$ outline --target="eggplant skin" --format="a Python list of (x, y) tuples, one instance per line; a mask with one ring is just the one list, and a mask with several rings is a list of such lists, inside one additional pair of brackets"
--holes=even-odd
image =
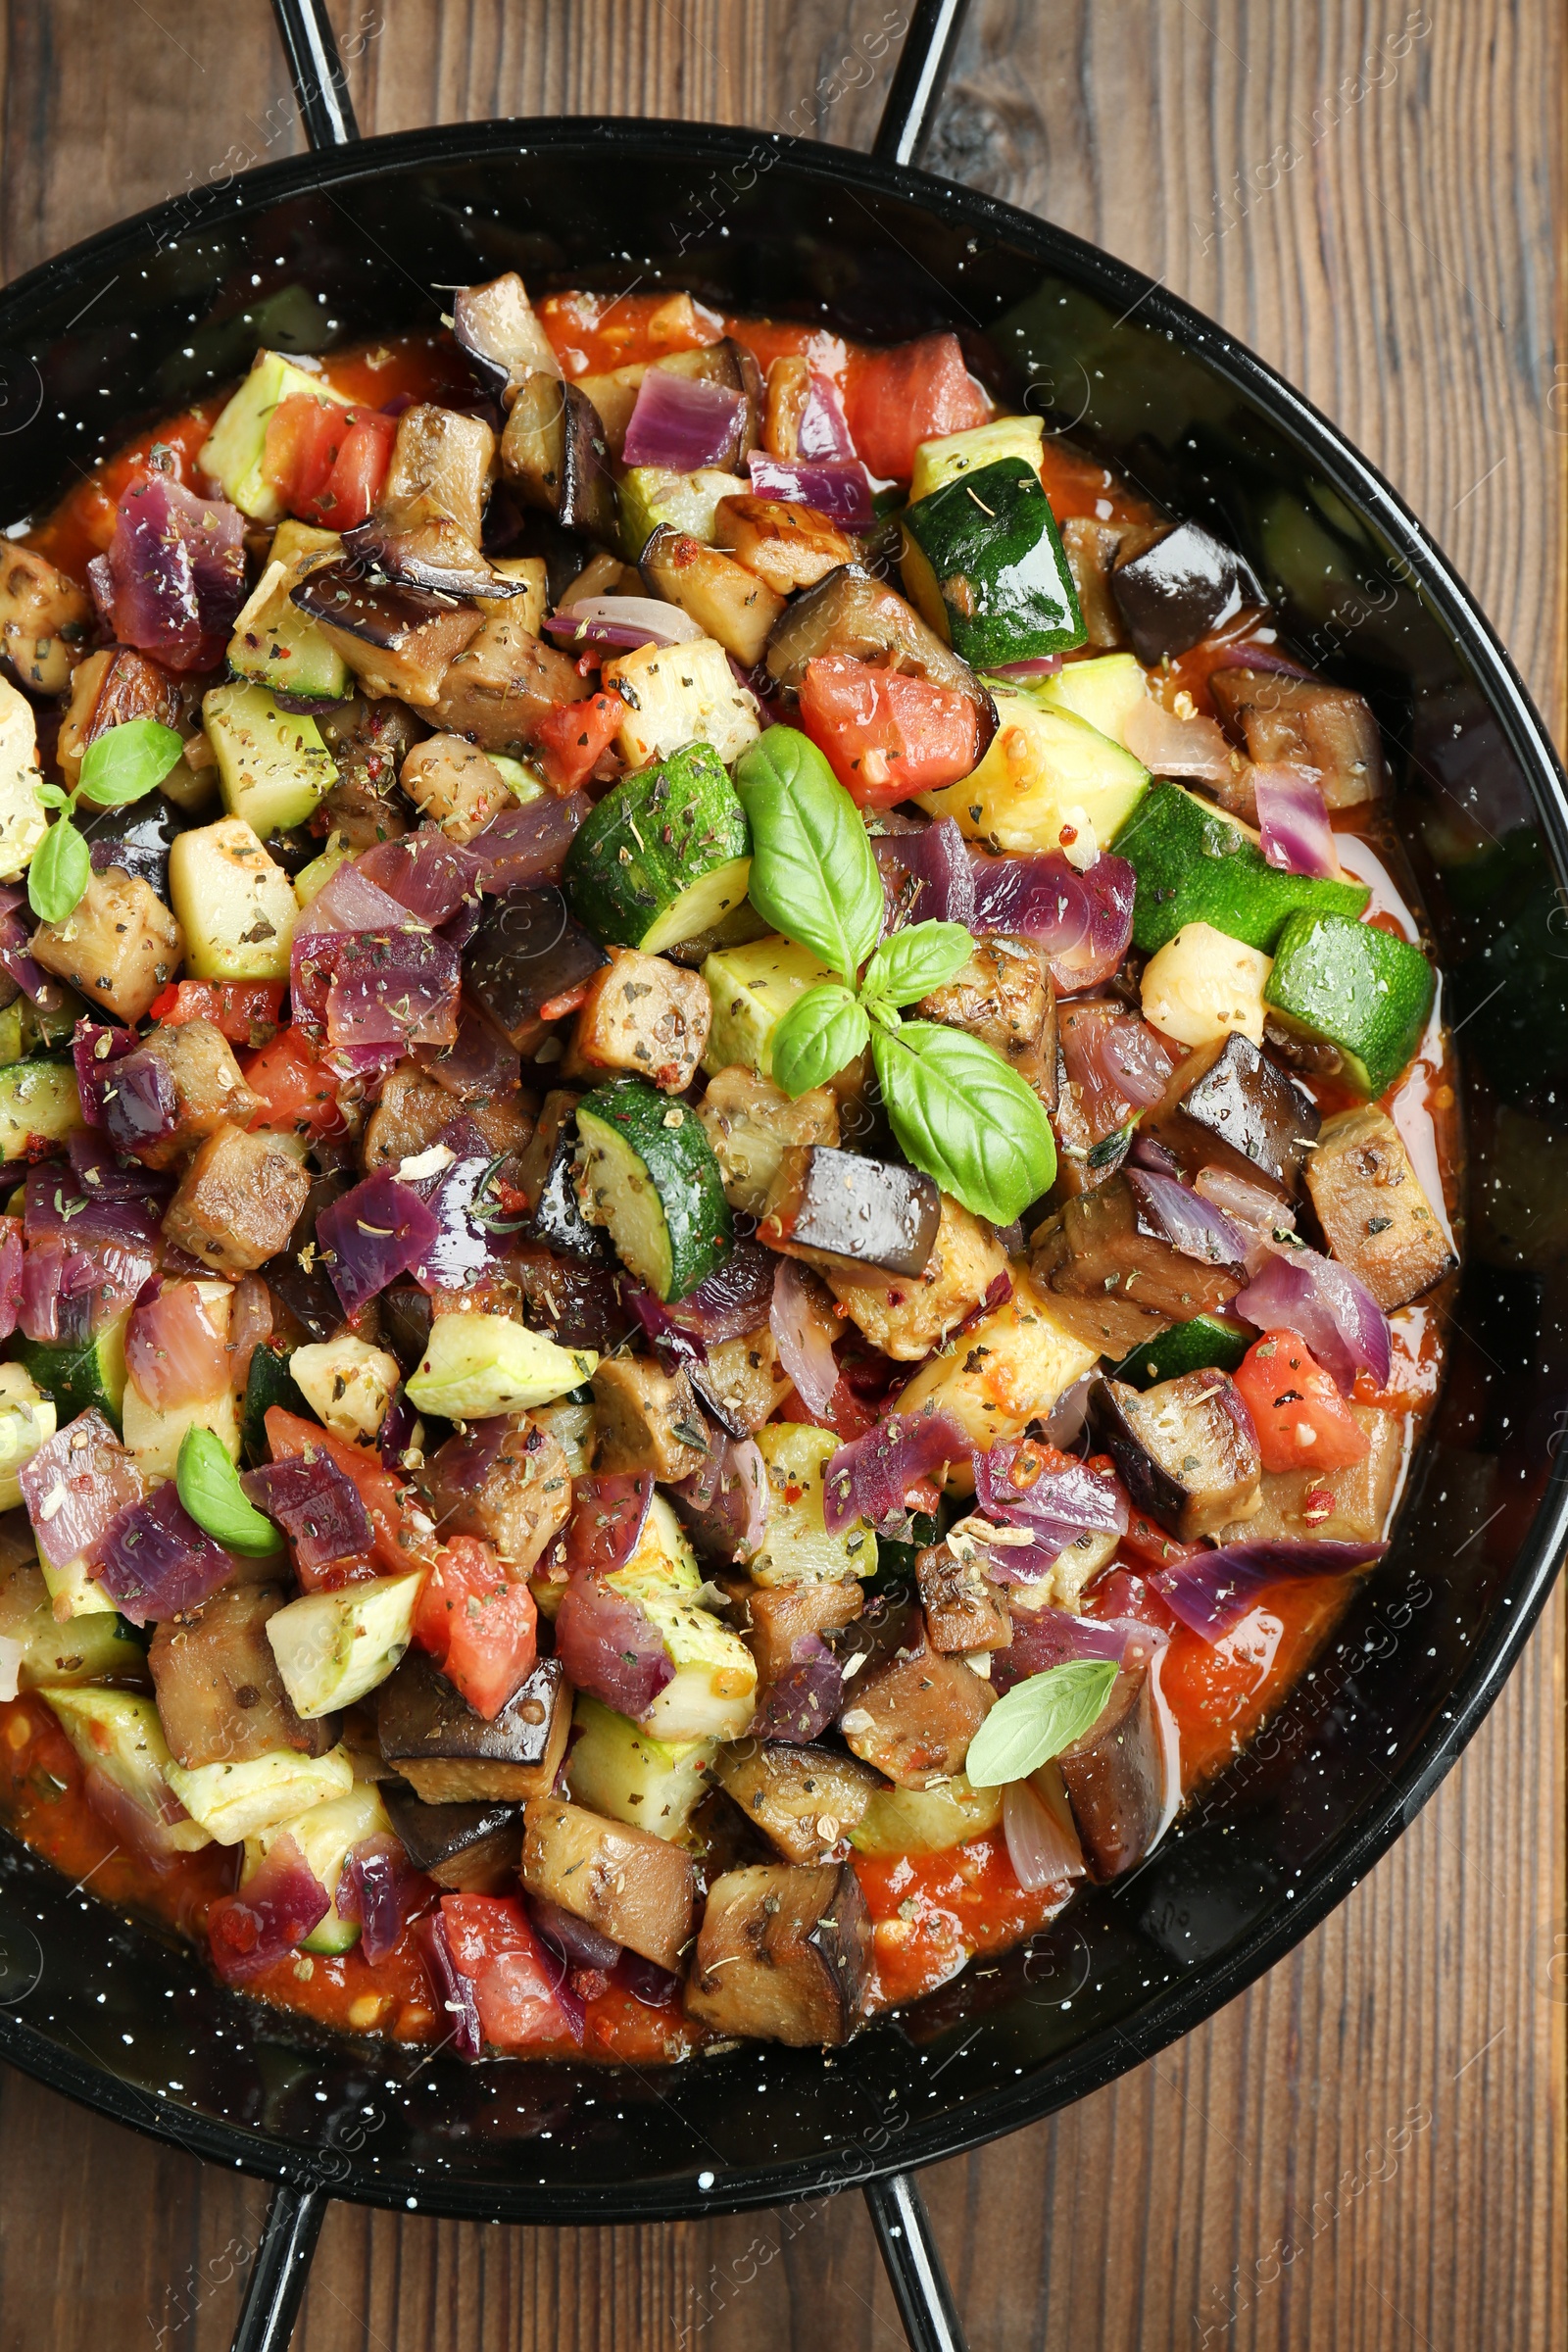
[(1193, 1543), (1258, 1512), (1261, 1498), (1261, 1457), (1250, 1416), (1233, 1382), (1221, 1371), (1204, 1367), (1140, 1392), (1114, 1379), (1100, 1379), (1091, 1393), (1090, 1415), (1095, 1444), (1110, 1453), (1135, 1505), (1184, 1543)]
[(1189, 519), (1175, 526), (1143, 552), (1118, 564), (1111, 574), (1110, 588), (1140, 662), (1156, 666), (1165, 655), (1177, 656), (1246, 610), (1266, 608), (1267, 596), (1243, 556)]
[(916, 1171), (825, 1146), (787, 1146), (769, 1192), (758, 1230), (760, 1240), (773, 1250), (854, 1275), (867, 1267), (909, 1278), (921, 1276), (931, 1256), (941, 1222), (941, 1197), (933, 1180)]
[(847, 654), (919, 675), (936, 684), (963, 693), (982, 711), (982, 754), (996, 726), (995, 705), (969, 666), (947, 646), (897, 591), (857, 564), (847, 564), (830, 572), (787, 607), (768, 639), (766, 668), (777, 687), (798, 690), (809, 660), (829, 654)]
[(1235, 1031), (1212, 1045), (1200, 1048), (1178, 1066), (1165, 1094), (1144, 1121), (1148, 1132), (1170, 1151), (1189, 1184), (1204, 1167), (1213, 1166), (1271, 1186), (1289, 1197), (1298, 1194), (1304, 1164), (1322, 1126), (1321, 1114), (1309, 1094), (1246, 1037)]
[(448, 1890), (474, 1892), (505, 1892), (514, 1887), (523, 1839), (523, 1809), (520, 1804), (493, 1801), (426, 1803), (404, 1782), (393, 1780), (380, 1783), (380, 1792), (393, 1828), (415, 1867)]
[(872, 1948), (872, 1924), (854, 1869), (845, 1866), (754, 1866), (720, 1876), (710, 1887), (685, 1995), (687, 2014), (718, 2034), (779, 2041), (794, 2046), (834, 2045), (847, 2041), (865, 2013)]
[(1090, 1731), (1056, 1759), (1092, 1877), (1102, 1884), (1135, 1867), (1147, 1855), (1164, 1814), (1166, 1790), (1164, 1747), (1148, 1652), (1122, 1667), (1106, 1707)]

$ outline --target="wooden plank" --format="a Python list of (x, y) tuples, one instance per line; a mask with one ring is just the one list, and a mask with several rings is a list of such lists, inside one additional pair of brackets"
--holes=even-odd
[[(1264, 1982), (1181, 2044), (1071, 2112), (927, 2177), (927, 2191), (974, 2344), (1080, 2352), (1404, 2352), (1411, 2344), (1525, 2352), (1568, 2337), (1562, 2155), (1568, 1928), (1563, 1909), (1562, 1602), (1557, 1602), (1488, 1726), (1410, 1833), (1335, 1917)], [(1219, 318), (1284, 369), (1377, 460), (1471, 580), (1547, 714), (1562, 724), (1567, 378), (1558, 369), (1564, 30), (1550, 0), (1484, 0), (1430, 13), (1380, 0), (1161, 5), (977, 0), (931, 161), (1105, 244)], [(531, 2233), (338, 2210), (329, 2217), (297, 2341), (301, 2352), (850, 2352), (900, 2340), (858, 2199), (800, 2212), (657, 2229)], [(891, 10), (846, 11), (825, 0), (508, 8), (496, 0), (409, 0), (382, 15), (355, 0), (336, 11), (366, 129), (510, 112), (618, 111), (756, 122), (863, 145), (874, 122)], [(112, 13), (78, 0), (12, 5), (0, 11), (4, 98), (0, 265), (10, 276), (116, 216), (295, 145), (293, 114), (266, 11), (200, 0)], [(264, 2204), (263, 2190), (104, 2124), (0, 2074), (0, 2352), (86, 2352), (106, 2343), (221, 2352)]]

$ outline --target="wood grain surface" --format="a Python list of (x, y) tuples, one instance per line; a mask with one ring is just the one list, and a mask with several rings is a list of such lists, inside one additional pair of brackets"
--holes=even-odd
[[(1210, 2025), (1075, 2110), (923, 2178), (973, 2346), (1067, 2351), (1527, 2352), (1566, 2343), (1563, 1606), (1559, 1596), (1493, 1717), (1410, 1833), (1314, 1937)], [(977, 0), (929, 162), (1052, 217), (1140, 266), (1226, 322), (1306, 390), (1387, 471), (1474, 585), (1561, 739), (1568, 376), (1558, 312), (1565, 30), (1560, 0)], [(902, 2341), (858, 2198), (811, 2213), (609, 2231), (517, 2232), (336, 2209), (328, 2219), (296, 2343), (305, 2352), (846, 2352)], [(366, 131), (509, 113), (620, 111), (791, 127), (851, 145), (868, 141), (893, 52), (877, 41), (898, 12), (842, 0), (333, 0)], [(0, 264), (8, 277), (129, 210), (299, 143), (270, 14), (260, 0), (12, 0), (0, 10), (4, 92)], [(15, 2075), (0, 2073), (0, 2343), (6, 2352), (210, 2352), (226, 2344), (266, 2192), (83, 2115)]]

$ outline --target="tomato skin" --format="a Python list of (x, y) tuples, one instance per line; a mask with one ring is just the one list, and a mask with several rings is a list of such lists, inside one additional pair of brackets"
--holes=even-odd
[(944, 330), (881, 351), (855, 351), (848, 362), (845, 404), (847, 422), (858, 453), (875, 476), (908, 480), (918, 444), (986, 423), (991, 410), (986, 395), (968, 373), (956, 335)]
[(1250, 1349), (1233, 1377), (1256, 1428), (1264, 1471), (1283, 1472), (1303, 1469), (1327, 1471), (1350, 1467), (1366, 1455), (1370, 1444), (1333, 1381), (1296, 1335), (1284, 1330), (1267, 1331)]
[(319, 1137), (338, 1131), (344, 1124), (337, 1099), (337, 1081), (318, 1061), (313, 1045), (298, 1026), (291, 1023), (241, 1067), (247, 1085), (262, 1099), (263, 1106), (250, 1120), (252, 1130), (274, 1130)]
[(564, 796), (573, 791), (589, 777), (617, 731), (627, 708), (621, 698), (612, 690), (602, 690), (587, 700), (554, 705), (535, 725), (534, 742), (545, 777), (554, 791)]
[(302, 510), (299, 517), (337, 531), (349, 530), (367, 519), (376, 504), (389, 466), (396, 434), (396, 421), (375, 412), (359, 412), (324, 483)]
[(419, 1596), (413, 1620), (413, 1638), (429, 1654), (472, 1708), (486, 1720), (492, 1721), (531, 1672), (537, 1655), (537, 1608), (527, 1585), (510, 1583), (491, 1547), (474, 1538), (458, 1535), (439, 1553)]
[(443, 1894), (440, 1913), (455, 1968), (473, 1984), (481, 2031), (486, 2041), (499, 2048), (514, 2048), (531, 2042), (558, 2039), (571, 2028), (554, 1993), (562, 1972), (549, 1964), (515, 1897), (475, 1894)]
[(1119, 1540), (1118, 1550), (1142, 1568), (1170, 1568), (1178, 1565), (1194, 1556), (1203, 1546), (1179, 1543), (1144, 1513), (1134, 1508), (1130, 1513), (1128, 1531)]
[(979, 714), (966, 695), (925, 680), (879, 668), (846, 655), (829, 655), (808, 662), (799, 692), (801, 726), (825, 755), (839, 779), (860, 808), (888, 808), (919, 792), (955, 782), (973, 770), (979, 755)]
[(339, 530), (349, 529), (368, 518), (384, 480), (396, 435), (396, 420), (375, 411), (359, 410), (306, 394), (296, 394), (278, 404), (268, 423), (263, 465), (265, 472), (293, 516)]
[(256, 1050), (268, 1046), (277, 1033), (284, 983), (260, 981), (216, 983), (184, 979), (165, 989), (149, 1008), (151, 1019), (165, 1026), (177, 1026), (198, 1018), (207, 1020), (230, 1041)]

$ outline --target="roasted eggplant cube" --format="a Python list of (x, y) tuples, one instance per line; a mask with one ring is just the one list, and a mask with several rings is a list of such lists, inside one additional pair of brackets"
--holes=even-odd
[(695, 1923), (697, 1885), (693, 1861), (680, 1845), (558, 1798), (540, 1797), (527, 1804), (521, 1877), (529, 1892), (557, 1904), (645, 1959), (670, 1972), (678, 1971)]
[(666, 1374), (654, 1359), (617, 1355), (600, 1363), (592, 1375), (597, 1432), (595, 1470), (606, 1475), (650, 1473), (660, 1482), (675, 1482), (696, 1472), (708, 1457), (712, 1440), (685, 1368)]
[(915, 1572), (926, 1620), (927, 1637), (932, 1648), (943, 1653), (965, 1653), (1008, 1646), (1011, 1637), (1011, 1619), (1000, 1590), (987, 1576), (979, 1558), (967, 1547), (957, 1551), (946, 1542), (921, 1548), (916, 1555)]
[(788, 606), (770, 637), (765, 661), (774, 683), (789, 690), (799, 689), (808, 661), (832, 653), (887, 662), (962, 693), (986, 712), (988, 737), (995, 710), (972, 671), (896, 590), (858, 564), (844, 564)]
[(603, 426), (593, 404), (578, 388), (542, 369), (525, 370), (515, 391), (501, 449), (503, 474), (526, 504), (552, 515), (561, 525), (609, 543), (616, 537), (617, 508)]
[(1053, 1312), (1060, 1324), (1087, 1348), (1117, 1361), (1169, 1327), (1172, 1317), (1145, 1312), (1135, 1301), (1123, 1299), (1118, 1290), (1079, 1290), (1064, 1283), (1058, 1287), (1056, 1276), (1070, 1267), (1071, 1257), (1060, 1215), (1047, 1221), (1031, 1235), (1030, 1270), (1036, 1282), (1050, 1293)]
[(423, 1801), (432, 1805), (498, 1799), (516, 1802), (551, 1788), (564, 1751), (570, 1723), (570, 1696), (558, 1660), (540, 1659), (525, 1682), (491, 1722), (474, 1711), (422, 1651), (411, 1650), (380, 1690), (376, 1712), (382, 1759), (405, 1778)]
[(785, 1745), (753, 1740), (721, 1751), (712, 1770), (719, 1785), (788, 1861), (799, 1864), (820, 1863), (859, 1821), (881, 1782), (875, 1771), (836, 1751), (809, 1745)]
[(1163, 1099), (1147, 1114), (1145, 1129), (1172, 1154), (1186, 1182), (1210, 1166), (1268, 1184), (1292, 1199), (1298, 1193), (1302, 1168), (1318, 1136), (1322, 1118), (1310, 1095), (1244, 1036), (1235, 1032), (1191, 1054), (1177, 1066)]
[(565, 1454), (555, 1438), (526, 1418), (509, 1427), (488, 1472), (473, 1486), (464, 1441), (456, 1438), (430, 1455), (419, 1480), (442, 1543), (460, 1533), (488, 1543), (514, 1580), (530, 1571), (570, 1514), (571, 1481)]
[(1057, 1098), (1057, 1026), (1054, 991), (1041, 949), (1027, 939), (999, 935), (976, 941), (972, 956), (954, 980), (926, 997), (917, 1007), (919, 1017), (961, 1029), (991, 1046), (1029, 1084), (1049, 1109), (1055, 1109)]
[(1393, 1310), (1415, 1298), (1454, 1267), (1457, 1261), (1439, 1217), (1421, 1185), (1394, 1120), (1374, 1104), (1342, 1113), (1326, 1123), (1307, 1171), (1307, 1189), (1332, 1254), (1361, 1280), (1385, 1310)]
[(543, 642), (505, 609), (482, 618), (482, 626), (465, 637), (428, 700), (433, 719), (445, 731), (467, 737), (487, 753), (518, 758), (529, 745), (541, 720), (558, 705), (586, 699), (593, 689), (571, 659)]
[(1067, 1200), (1060, 1215), (1059, 1246), (1048, 1276), (1054, 1291), (1118, 1301), (1147, 1313), (1182, 1321), (1200, 1313), (1219, 1313), (1247, 1283), (1247, 1269), (1242, 1262), (1194, 1256), (1172, 1246), (1155, 1208), (1128, 1174), (1122, 1173), (1097, 1189)]
[(828, 1146), (792, 1147), (785, 1152), (759, 1225), (759, 1238), (771, 1249), (852, 1276), (867, 1266), (908, 1277), (921, 1275), (932, 1253), (941, 1221), (941, 1198), (931, 1178), (904, 1166), (877, 1161)]
[(863, 1589), (856, 1579), (840, 1577), (763, 1588), (745, 1581), (737, 1586), (736, 1602), (738, 1623), (759, 1669), (758, 1708), (765, 1706), (768, 1687), (787, 1673), (796, 1658), (797, 1645), (812, 1636), (822, 1638), (843, 1630), (860, 1616), (864, 1606)]
[(607, 1233), (584, 1218), (572, 1172), (577, 1149), (575, 1114), (581, 1097), (572, 1091), (553, 1090), (545, 1096), (534, 1134), (519, 1160), (516, 1183), (527, 1204), (527, 1235), (531, 1241), (557, 1254), (585, 1265), (607, 1266), (613, 1255)]
[(253, 1134), (225, 1122), (201, 1143), (166, 1213), (163, 1226), (166, 1238), (218, 1273), (234, 1276), (258, 1270), (286, 1247), (312, 1188), (306, 1171), (275, 1135)]
[(563, 1348), (589, 1349), (600, 1355), (609, 1355), (627, 1338), (633, 1322), (620, 1295), (624, 1277), (609, 1262), (584, 1262), (526, 1243), (514, 1249), (508, 1260), (508, 1278), (522, 1296), (525, 1324), (546, 1333)]
[(1367, 703), (1357, 693), (1314, 679), (1269, 670), (1220, 668), (1213, 671), (1208, 684), (1220, 718), (1242, 732), (1250, 760), (1261, 764), (1287, 762), (1316, 768), (1325, 803), (1331, 809), (1362, 804), (1377, 798), (1383, 776), (1383, 754), (1377, 723)]
[(217, 1763), (243, 1763), (276, 1750), (291, 1749), (312, 1757), (325, 1754), (336, 1742), (339, 1719), (332, 1715), (305, 1721), (297, 1715), (285, 1691), (264, 1627), (288, 1596), (280, 1586), (255, 1584), (222, 1590), (193, 1611), (158, 1625), (147, 1655), (166, 1741), (178, 1764), (193, 1769)]
[(1157, 1711), (1149, 1656), (1140, 1651), (1121, 1669), (1105, 1708), (1091, 1730), (1055, 1759), (1091, 1875), (1102, 1884), (1133, 1868), (1148, 1853), (1165, 1814), (1167, 1793), (1165, 1742)]
[(520, 1053), (532, 1058), (547, 1036), (549, 1020), (563, 1017), (557, 1006), (574, 1007), (576, 991), (609, 961), (606, 952), (568, 913), (564, 894), (553, 886), (510, 889), (489, 903), (465, 957), (465, 982), (468, 992)]
[(177, 1123), (168, 1135), (136, 1141), (136, 1155), (148, 1166), (161, 1170), (178, 1163), (198, 1141), (228, 1120), (243, 1127), (261, 1106), (261, 1100), (246, 1087), (229, 1042), (212, 1022), (199, 1017), (173, 1026), (163, 1024), (151, 1031), (142, 1052), (163, 1066), (173, 1088)]
[(863, 2015), (868, 1993), (872, 1945), (871, 1921), (853, 1868), (844, 1866), (757, 1866), (727, 1874), (714, 1882), (709, 1894), (685, 1996), (687, 2013), (716, 2034), (774, 2040), (801, 2047), (846, 2042)]
[(1259, 1506), (1261, 1462), (1255, 1432), (1247, 1408), (1228, 1374), (1206, 1367), (1141, 1392), (1111, 1378), (1097, 1382), (1091, 1397), (1091, 1423), (1097, 1446), (1110, 1452), (1134, 1504), (1183, 1542), (1195, 1543), (1222, 1527), (1254, 1516)]
[(701, 974), (632, 950), (618, 950), (607, 969), (596, 971), (589, 980), (573, 1036), (572, 1061), (592, 1072), (631, 1072), (669, 1094), (683, 1094), (694, 1079), (708, 1042), (712, 1008), (708, 987)]
[(1005, 1272), (1006, 1256), (992, 1227), (944, 1194), (937, 1239), (921, 1275), (911, 1276), (857, 1273), (854, 1278), (829, 1265), (824, 1276), (836, 1300), (873, 1347), (896, 1361), (919, 1362), (992, 1296)]
[(902, 1788), (925, 1788), (962, 1770), (971, 1740), (996, 1700), (989, 1684), (959, 1659), (938, 1651), (930, 1642), (919, 1610), (899, 1610), (880, 1635), (870, 1662), (847, 1680), (848, 1701), (837, 1727), (854, 1753)]
[(1138, 659), (1147, 666), (1183, 652), (1247, 610), (1265, 607), (1268, 599), (1245, 559), (1192, 520), (1182, 522), (1144, 551), (1118, 564), (1111, 575), (1111, 589)]
[(390, 1780), (378, 1785), (387, 1814), (414, 1866), (444, 1888), (456, 1891), (494, 1893), (514, 1891), (523, 1837), (523, 1809), (519, 1803), (486, 1802), (426, 1804), (402, 1781)]
[(721, 1069), (710, 1079), (698, 1113), (719, 1165), (729, 1206), (755, 1216), (761, 1213), (785, 1151), (789, 1146), (838, 1145), (840, 1130), (838, 1098), (830, 1087), (815, 1088), (792, 1102), (775, 1083), (737, 1063)]
[(714, 513), (714, 544), (732, 553), (738, 562), (782, 598), (814, 585), (829, 572), (855, 560), (855, 545), (825, 515), (798, 504), (750, 496), (721, 498)]
[(421, 590), (365, 577), (364, 566), (351, 558), (314, 570), (291, 593), (291, 602), (321, 626), (330, 643), (372, 697), (394, 696), (418, 708), (435, 706), (448, 665), (480, 629), (481, 616), (470, 608)]

